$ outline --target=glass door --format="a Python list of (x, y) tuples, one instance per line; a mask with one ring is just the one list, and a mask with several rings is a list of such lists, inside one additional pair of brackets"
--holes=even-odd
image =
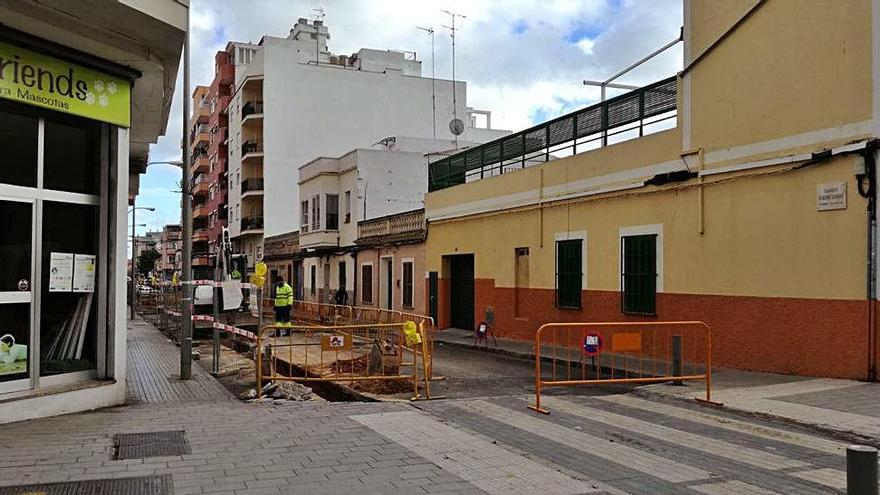
[(0, 393), (24, 390), (32, 387), (33, 368), (33, 320), (32, 315), (33, 291), (34, 205), (33, 201), (0, 197)]

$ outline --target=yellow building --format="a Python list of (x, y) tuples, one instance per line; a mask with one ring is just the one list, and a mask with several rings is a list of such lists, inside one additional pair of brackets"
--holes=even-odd
[(880, 123), (880, 2), (869, 0), (684, 1), (684, 69), (675, 77), (430, 164), (430, 192), (426, 198), (428, 297), (436, 296), (439, 327), (471, 327), (492, 312), (497, 335), (531, 340), (540, 324), (553, 321), (704, 320), (713, 328), (716, 365), (806, 375), (876, 379), (876, 257), (868, 247), (876, 240), (875, 162)]

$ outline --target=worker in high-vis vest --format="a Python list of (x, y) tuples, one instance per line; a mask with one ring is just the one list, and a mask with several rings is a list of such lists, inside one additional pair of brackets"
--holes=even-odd
[(283, 276), (278, 276), (275, 281), (276, 285), (276, 289), (274, 306), (276, 326), (291, 326), (290, 320), (291, 314), (291, 308), (293, 300), (293, 290), (291, 286), (285, 282)]

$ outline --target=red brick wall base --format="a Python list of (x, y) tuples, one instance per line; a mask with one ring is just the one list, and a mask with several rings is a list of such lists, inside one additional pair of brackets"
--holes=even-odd
[[(569, 322), (702, 320), (711, 326), (713, 337), (713, 363), (718, 366), (758, 371), (814, 376), (865, 379), (868, 374), (868, 303), (860, 300), (843, 300), (700, 295), (660, 293), (657, 297), (657, 316), (641, 317), (621, 314), (620, 295), (617, 291), (583, 291), (580, 311), (555, 308), (555, 291), (551, 289), (522, 289), (520, 319), (514, 316), (515, 288), (495, 287), (493, 279), (476, 279), (475, 284), (475, 324), (483, 320), (488, 306), (493, 307), (495, 316), (495, 332), (497, 336), (531, 341), (538, 326), (550, 322)], [(449, 281), (440, 279), (439, 329), (449, 326)]]

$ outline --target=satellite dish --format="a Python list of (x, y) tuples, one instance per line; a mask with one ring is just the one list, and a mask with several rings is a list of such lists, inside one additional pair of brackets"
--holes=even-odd
[(461, 135), (464, 130), (464, 122), (460, 119), (456, 118), (451, 120), (449, 124), (449, 129), (452, 134), (456, 136)]

